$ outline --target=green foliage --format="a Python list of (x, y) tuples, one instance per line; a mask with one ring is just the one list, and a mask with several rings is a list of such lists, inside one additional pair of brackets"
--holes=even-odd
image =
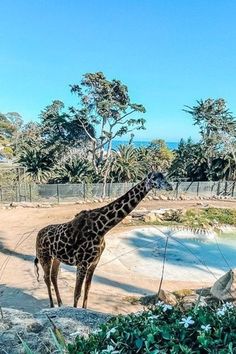
[(11, 159), (14, 155), (14, 150), (18, 141), (19, 130), (21, 126), (22, 121), (20, 116), (18, 113), (12, 112), (10, 113), (4, 114), (0, 113), (0, 157), (5, 157), (3, 158)]
[(202, 209), (196, 209), (188, 210), (184, 216), (182, 220), (182, 222), (183, 222), (190, 226), (195, 224), (199, 226), (204, 226), (204, 225), (208, 226), (227, 225), (236, 225), (236, 210), (232, 209), (216, 208), (206, 208)]
[(132, 145), (120, 145), (118, 150), (113, 152), (113, 162), (111, 167), (110, 178), (115, 182), (131, 182), (139, 180), (144, 174), (144, 170), (138, 160), (138, 156), (137, 151)]
[(185, 112), (189, 113), (192, 117), (195, 125), (199, 126), (199, 131), (201, 138), (199, 143), (193, 144), (190, 139), (187, 142), (181, 141), (175, 155), (175, 158), (171, 167), (171, 173), (174, 178), (185, 178), (189, 180), (207, 180), (236, 179), (236, 121), (232, 114), (227, 107), (225, 100), (220, 98), (215, 100), (211, 99), (197, 101), (197, 105), (192, 107), (186, 106)]
[(50, 180), (51, 183), (55, 182), (56, 183), (80, 183), (84, 182), (88, 183), (94, 180), (95, 178), (91, 163), (87, 160), (85, 160), (75, 157), (71, 157), (73, 158), (68, 158), (64, 163), (56, 166), (53, 170), (53, 176)]
[(219, 226), (224, 225), (236, 225), (236, 210), (232, 209), (218, 208), (205, 208), (203, 209), (189, 209), (184, 213), (180, 210), (173, 210), (173, 212), (168, 212), (166, 216), (164, 214), (164, 224), (166, 220), (167, 221), (173, 224), (173, 222), (179, 224), (183, 225), (187, 227), (207, 229), (211, 227), (218, 229)]
[[(144, 129), (145, 120), (141, 117), (137, 118), (132, 117), (134, 113), (145, 113), (145, 109), (142, 105), (131, 102), (128, 92), (128, 88), (118, 80), (108, 80), (102, 72), (88, 73), (84, 75), (79, 85), (71, 85), (71, 92), (77, 95), (79, 102), (77, 107), (70, 107), (70, 112), (73, 116), (80, 124), (91, 143), (92, 162), (96, 174), (103, 173), (105, 183), (112, 162), (111, 155), (112, 140), (116, 137), (121, 137), (126, 134), (133, 132), (135, 130)], [(92, 136), (88, 129), (89, 125), (96, 127), (96, 137)], [(106, 146), (106, 154), (103, 152)]]
[(117, 316), (113, 318), (105, 324), (101, 326), (99, 330), (94, 333), (90, 334), (88, 338), (82, 337), (77, 337), (74, 343), (68, 345), (68, 350), (70, 354), (96, 354), (100, 353), (107, 354), (123, 353), (128, 354), (137, 353), (160, 354), (169, 353), (175, 354), (182, 353), (200, 354), (209, 353), (219, 353), (223, 354), (234, 353), (236, 350), (236, 310), (231, 304), (225, 303), (221, 308), (199, 307), (198, 306), (184, 313), (178, 308), (173, 308), (162, 303), (159, 303), (148, 310), (140, 313), (123, 316)]
[[(41, 121), (42, 137), (44, 138), (44, 142), (47, 147), (51, 147), (52, 145), (56, 145), (61, 151), (65, 151), (67, 147), (76, 147), (80, 146), (81, 142), (87, 141), (88, 137), (81, 125), (76, 116), (70, 114), (69, 112), (63, 111), (64, 107), (64, 103), (58, 100), (54, 100), (51, 105), (47, 106), (41, 113)], [(91, 136), (95, 135), (94, 129), (92, 125), (87, 126), (88, 131)]]
[(169, 175), (175, 180), (181, 180), (206, 181), (208, 180), (210, 175), (212, 172), (208, 167), (207, 160), (205, 155), (205, 151), (200, 143), (193, 143), (190, 138), (186, 142), (181, 138), (178, 148), (175, 152), (173, 161), (171, 166), (169, 170)]
[(53, 165), (53, 159), (52, 155), (53, 155), (50, 151), (42, 149), (40, 146), (25, 146), (24, 150), (22, 151), (20, 156), (19, 157), (18, 161), (22, 166), (26, 167), (26, 172), (32, 180), (38, 183), (42, 183), (48, 180), (49, 177), (51, 172), (51, 169)]
[(174, 157), (174, 155), (172, 151), (168, 148), (164, 140), (160, 139), (154, 139), (147, 148), (143, 148), (139, 149), (139, 160), (145, 169), (145, 173), (147, 173), (151, 170), (167, 172), (169, 168)]

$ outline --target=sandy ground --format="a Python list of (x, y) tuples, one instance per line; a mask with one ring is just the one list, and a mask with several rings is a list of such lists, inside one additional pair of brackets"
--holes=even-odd
[[(80, 205), (72, 204), (56, 206), (51, 208), (22, 208), (0, 209), (0, 306), (21, 309), (33, 313), (48, 306), (48, 297), (41, 270), (39, 283), (36, 281), (33, 262), (35, 255), (35, 239), (38, 231), (43, 227), (49, 224), (64, 222), (69, 220), (82, 209), (91, 209), (98, 206), (98, 204)], [(156, 269), (152, 258), (150, 262), (150, 254), (152, 247), (150, 243), (156, 235), (151, 235), (153, 230), (145, 232), (144, 228), (132, 232), (132, 227), (119, 225), (106, 235), (106, 248), (96, 270), (89, 296), (88, 308), (102, 312), (115, 313), (125, 313), (138, 310), (139, 306), (130, 304), (129, 298), (142, 296), (140, 295), (155, 293), (159, 285), (161, 271), (160, 262)], [(173, 267), (169, 269), (162, 286), (164, 289), (171, 290), (189, 287), (199, 287), (212, 284), (214, 279), (206, 277), (197, 277), (187, 269), (180, 268), (178, 263), (177, 273), (183, 275), (176, 277), (173, 273)], [(71, 305), (73, 300), (73, 294), (75, 278), (75, 267), (62, 266), (59, 276), (59, 286), (64, 305)], [(199, 202), (191, 201), (147, 201), (141, 203), (138, 208), (156, 209), (161, 208), (185, 208), (200, 207)], [(236, 201), (225, 201), (203, 201), (203, 204), (210, 204), (211, 206), (236, 208)], [(148, 240), (139, 241), (146, 236), (151, 234), (149, 246), (145, 246)]]

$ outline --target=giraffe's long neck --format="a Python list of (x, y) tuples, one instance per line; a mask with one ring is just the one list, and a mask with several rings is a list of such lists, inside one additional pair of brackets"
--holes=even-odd
[(107, 231), (112, 228), (126, 217), (142, 200), (151, 189), (147, 182), (147, 178), (136, 185), (125, 194), (106, 206), (99, 209), (100, 217), (104, 225), (105, 230)]

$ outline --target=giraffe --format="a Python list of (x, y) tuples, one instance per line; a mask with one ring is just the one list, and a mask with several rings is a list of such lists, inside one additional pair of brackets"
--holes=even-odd
[(40, 262), (44, 272), (44, 278), (47, 288), (51, 307), (54, 307), (51, 289), (51, 283), (53, 284), (57, 300), (58, 306), (62, 306), (62, 301), (60, 295), (57, 280), (60, 262), (77, 267), (75, 288), (74, 293), (74, 307), (77, 307), (78, 301), (81, 295), (81, 290), (85, 279), (84, 295), (82, 307), (87, 308), (88, 295), (94, 271), (99, 261), (105, 246), (104, 235), (111, 229), (126, 217), (141, 201), (152, 188), (167, 190), (172, 190), (172, 186), (167, 181), (161, 172), (150, 172), (147, 177), (137, 184), (126, 193), (114, 201), (105, 206), (90, 210), (83, 210), (70, 221), (65, 223), (46, 226), (38, 232), (36, 243), (36, 257), (34, 262), (37, 270), (37, 276), (39, 276), (38, 262)]

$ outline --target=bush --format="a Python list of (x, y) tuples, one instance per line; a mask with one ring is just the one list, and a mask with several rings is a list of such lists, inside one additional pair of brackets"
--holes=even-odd
[(232, 304), (228, 303), (223, 304), (221, 308), (199, 307), (198, 306), (184, 313), (177, 307), (174, 308), (159, 301), (157, 305), (144, 312), (122, 316), (116, 316), (101, 326), (99, 330), (90, 334), (87, 338), (83, 337), (77, 337), (74, 343), (68, 345), (68, 351), (72, 354), (113, 354), (124, 353), (129, 354), (136, 353), (161, 354), (196, 353), (200, 354), (205, 353), (214, 353), (225, 354), (236, 353), (236, 309)]

